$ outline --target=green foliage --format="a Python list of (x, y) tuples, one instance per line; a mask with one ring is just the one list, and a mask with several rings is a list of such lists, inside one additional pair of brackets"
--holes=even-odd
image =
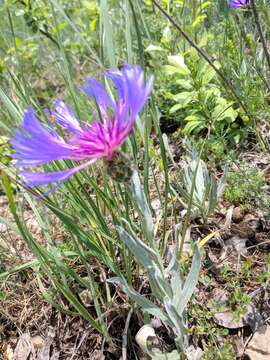
[(208, 348), (205, 354), (203, 355), (202, 360), (213, 360), (211, 359), (220, 360), (235, 360), (235, 352), (232, 346), (227, 339), (223, 343), (219, 348), (213, 341), (212, 346), (208, 344)]
[[(252, 202), (259, 202), (262, 197), (262, 188), (264, 181), (264, 179), (257, 167), (248, 165), (247, 163), (240, 163), (235, 170), (228, 172), (227, 179), (227, 187), (224, 193), (224, 198), (234, 204), (238, 204), (240, 203), (244, 204), (248, 204)], [(245, 181), (242, 180), (245, 179)]]
[[(234, 103), (222, 97), (221, 89), (213, 82), (216, 74), (213, 69), (205, 60), (201, 60), (190, 51), (185, 56), (181, 55), (169, 56), (168, 59), (169, 64), (164, 67), (165, 74), (173, 77), (173, 81), (180, 91), (173, 95), (173, 99), (176, 103), (170, 110), (170, 114), (177, 113), (186, 123), (183, 130), (184, 134), (198, 133), (204, 130), (218, 134), (232, 131), (236, 125), (235, 121), (239, 112), (234, 109)], [(219, 67), (219, 65), (216, 61), (216, 66)]]
[(219, 359), (220, 360), (235, 360), (235, 353), (232, 347), (229, 342), (225, 339), (223, 343), (219, 345), (219, 339), (226, 337), (228, 334), (228, 329), (217, 326), (212, 320), (213, 314), (208, 308), (197, 303), (193, 303), (190, 309), (190, 314), (191, 318), (190, 321), (193, 325), (190, 331), (195, 337), (200, 337), (203, 345), (204, 353), (202, 359), (205, 360)]
[(204, 144), (201, 156), (202, 159), (208, 163), (210, 167), (221, 167), (231, 162), (236, 157), (235, 153), (232, 149), (232, 145), (226, 138), (218, 136), (212, 135), (205, 142), (204, 138), (192, 136), (192, 142), (197, 151), (201, 149), (203, 142)]
[[(158, 318), (172, 328), (175, 338), (175, 342), (178, 352), (178, 357), (185, 349), (186, 339), (185, 310), (196, 286), (200, 269), (200, 253), (197, 243), (195, 246), (193, 260), (185, 280), (178, 261), (178, 254), (172, 255), (167, 268), (164, 267), (162, 258), (155, 241), (153, 230), (153, 222), (150, 210), (140, 184), (138, 174), (134, 173), (129, 189), (134, 200), (134, 204), (137, 209), (142, 220), (144, 237), (148, 244), (139, 239), (128, 224), (126, 224), (128, 231), (121, 227), (116, 227), (121, 239), (126, 245), (136, 258), (137, 262), (141, 264), (147, 272), (152, 293), (155, 298), (159, 300), (161, 306), (157, 306), (146, 298), (137, 292), (122, 278), (112, 278), (110, 281), (120, 286), (132, 300), (142, 307), (143, 311)], [(160, 354), (161, 358), (165, 360), (167, 357)]]
[(9, 140), (8, 138), (4, 136), (0, 136), (0, 166), (1, 164), (6, 165), (8, 165), (11, 159), (9, 155), (11, 154), (11, 147), (9, 144)]
[(231, 292), (228, 300), (228, 304), (232, 310), (232, 313), (237, 320), (238, 320), (243, 317), (246, 313), (247, 309), (247, 305), (249, 305), (251, 301), (250, 296), (241, 290), (236, 284), (236, 288), (235, 286), (231, 286)]
[(214, 211), (221, 196), (224, 190), (226, 181), (226, 175), (225, 173), (221, 179), (217, 180), (210, 174), (204, 161), (200, 159), (199, 155), (194, 148), (189, 150), (183, 169), (181, 181), (177, 188), (178, 192), (181, 194), (184, 205), (188, 210), (189, 204), (194, 211), (195, 208), (194, 215), (198, 213), (206, 223), (209, 216)]

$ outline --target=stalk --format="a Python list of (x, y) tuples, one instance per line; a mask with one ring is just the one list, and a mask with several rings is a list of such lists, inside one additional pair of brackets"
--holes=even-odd
[(266, 40), (263, 34), (262, 28), (260, 22), (259, 16), (257, 10), (254, 0), (251, 0), (251, 8), (253, 13), (254, 19), (259, 35), (263, 48), (268, 65), (270, 71), (270, 55), (268, 51), (267, 46)]

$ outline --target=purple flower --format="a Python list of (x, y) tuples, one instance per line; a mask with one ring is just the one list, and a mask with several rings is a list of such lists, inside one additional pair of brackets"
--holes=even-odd
[(230, 7), (235, 9), (239, 8), (243, 6), (249, 5), (250, 1), (251, 0), (230, 0)]
[(66, 159), (77, 161), (87, 160), (78, 166), (62, 171), (44, 173), (22, 170), (20, 173), (26, 186), (31, 187), (49, 184), (55, 182), (59, 185), (75, 173), (101, 159), (111, 160), (117, 150), (127, 138), (131, 134), (137, 115), (145, 103), (152, 89), (153, 83), (153, 75), (145, 85), (144, 74), (140, 66), (125, 65), (121, 70), (109, 71), (106, 75), (114, 84), (117, 94), (116, 100), (109, 95), (101, 83), (92, 79), (87, 79), (86, 84), (80, 88), (93, 98), (98, 106), (98, 110), (94, 115), (94, 120), (91, 124), (87, 124), (82, 127), (71, 110), (64, 102), (59, 100), (55, 102), (55, 107), (53, 111), (47, 111), (52, 119), (62, 126), (66, 133), (65, 137), (61, 136), (51, 127), (46, 126), (38, 121), (32, 108), (26, 110), (20, 130), (15, 131), (14, 137), (10, 141), (16, 152), (12, 156), (17, 159), (17, 167), (29, 167), (41, 165), (52, 161)]

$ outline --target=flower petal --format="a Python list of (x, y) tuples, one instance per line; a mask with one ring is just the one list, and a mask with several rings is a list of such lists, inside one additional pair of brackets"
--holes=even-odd
[(115, 112), (115, 117), (118, 121), (121, 129), (122, 129), (122, 138), (128, 136), (131, 131), (137, 115), (144, 105), (152, 89), (153, 85), (154, 78), (152, 75), (145, 86), (144, 81), (144, 73), (139, 65), (131, 66), (126, 64), (121, 70), (111, 71), (108, 72), (107, 75), (113, 82), (116, 88), (118, 93), (118, 97), (117, 104)]
[(96, 159), (91, 159), (91, 160), (78, 166), (68, 170), (53, 172), (45, 173), (35, 172), (25, 171), (21, 171), (20, 174), (23, 180), (24, 185), (28, 187), (31, 187), (48, 185), (54, 182), (57, 182), (61, 184), (65, 181), (71, 176), (82, 169), (92, 164), (98, 160)]
[(249, 5), (250, 1), (251, 0), (230, 0), (230, 7), (235, 9), (239, 8), (243, 6)]
[(56, 100), (55, 103), (55, 111), (48, 111), (51, 116), (63, 127), (71, 132), (75, 133), (76, 134), (80, 133), (82, 130), (78, 121), (72, 111), (70, 107), (67, 105), (61, 100)]
[(21, 129), (16, 131), (13, 138), (9, 141), (17, 152), (11, 155), (14, 158), (18, 159), (17, 166), (34, 166), (46, 163), (55, 160), (72, 158), (73, 147), (65, 142), (53, 129), (46, 129), (37, 119), (32, 108), (29, 108), (25, 113)]
[(109, 95), (105, 89), (105, 88), (101, 82), (100, 82), (90, 78), (86, 80), (88, 86), (81, 86), (80, 88), (87, 93), (90, 97), (94, 98), (101, 112), (102, 116), (106, 117), (107, 113), (107, 107), (114, 109), (115, 105), (114, 101), (113, 100)]

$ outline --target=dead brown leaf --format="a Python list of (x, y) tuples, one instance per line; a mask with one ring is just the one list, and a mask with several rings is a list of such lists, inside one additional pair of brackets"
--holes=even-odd
[(14, 354), (12, 349), (10, 345), (7, 345), (6, 351), (5, 351), (3, 360), (14, 360)]
[(35, 355), (35, 350), (33, 345), (31, 341), (31, 337), (29, 333), (25, 333), (20, 336), (20, 337), (14, 352), (14, 360), (27, 360), (31, 353), (34, 357)]

